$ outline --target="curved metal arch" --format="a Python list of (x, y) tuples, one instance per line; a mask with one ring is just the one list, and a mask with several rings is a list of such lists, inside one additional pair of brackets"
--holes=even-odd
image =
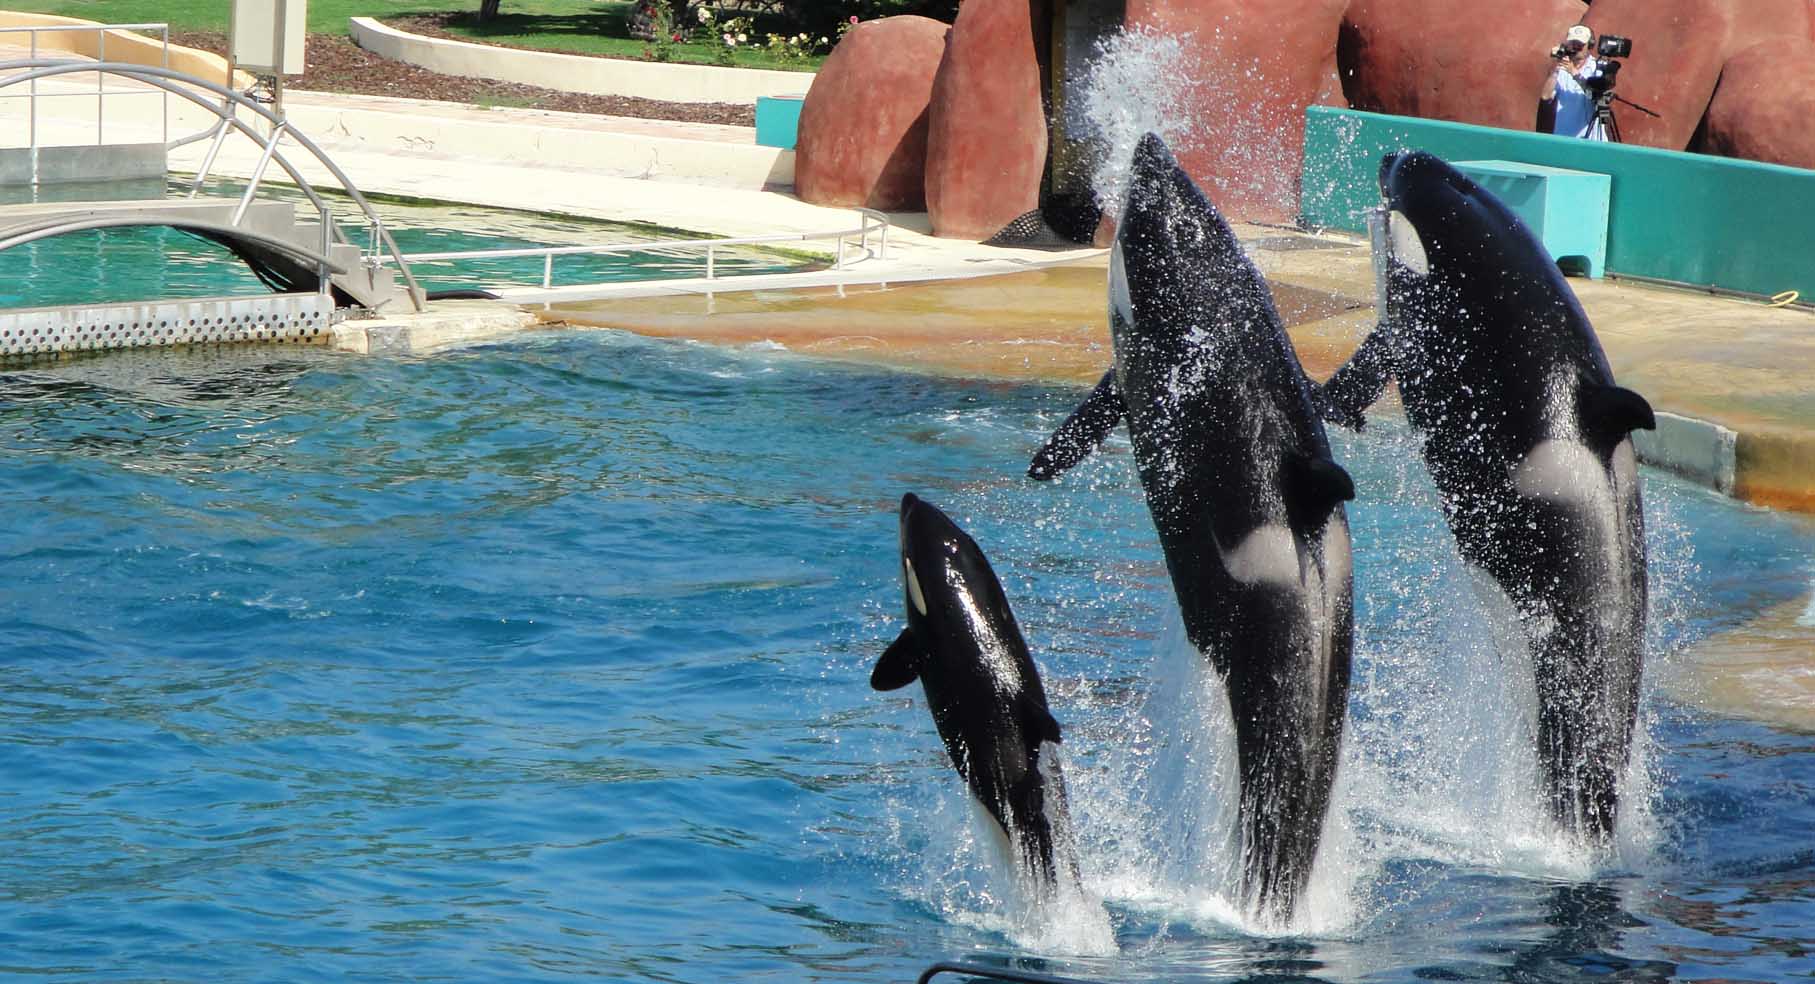
[(111, 216), (80, 219), (57, 219), (23, 227), (15, 227), (0, 239), (0, 252), (35, 241), (77, 232), (108, 228), (161, 226), (210, 233), (256, 245), (291, 258), (299, 262), (337, 274), (347, 274), (350, 268), (323, 255), (282, 239), (251, 231), (234, 225), (195, 219), (165, 219), (151, 220), (126, 216)]
[[(290, 135), (334, 177), (370, 221), (406, 281), (412, 305), (420, 312), (422, 291), (395, 242), (367, 200), (348, 177), (313, 141), (257, 102), (226, 87), (190, 74), (166, 68), (117, 62), (90, 62), (71, 59), (37, 58), (0, 62), (0, 71), (25, 70), (0, 79), (0, 89), (39, 79), (86, 72), (121, 75), (141, 81), (215, 112), (216, 116), (265, 148), (267, 155), (279, 164), (327, 220), (331, 217), (326, 204), (291, 162), (276, 152), (276, 142), (284, 134)], [(274, 132), (269, 142), (227, 108), (227, 104), (244, 107), (273, 126)], [(226, 101), (219, 106), (192, 90), (201, 89)]]

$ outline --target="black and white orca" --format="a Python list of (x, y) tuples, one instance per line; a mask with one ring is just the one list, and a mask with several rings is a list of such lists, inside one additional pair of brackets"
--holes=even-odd
[(1379, 180), (1388, 211), (1387, 309), (1381, 323), (1322, 390), (1333, 419), (1355, 419), (1396, 378), (1408, 421), (1423, 438), (1423, 455), (1462, 557), (1491, 576), (1517, 612), (1536, 672), (1538, 755), (1552, 814), (1563, 828), (1601, 843), (1610, 837), (1617, 818), (1619, 785), (1627, 766), (1640, 688), (1647, 604), (1646, 555), (1640, 484), (1630, 432), (1655, 427), (1653, 410), (1639, 394), (1618, 387), (1589, 319), (1540, 241), (1503, 203), (1435, 155), (1403, 151), (1384, 159)]
[(900, 552), (908, 625), (885, 652), (870, 675), (873, 689), (889, 692), (920, 679), (933, 719), (954, 767), (999, 826), (1036, 885), (1048, 891), (1062, 880), (1075, 887), (1078, 874), (1059, 753), (1061, 728), (1049, 710), (1042, 682), (996, 575), (976, 542), (934, 506), (908, 493), (900, 506)]
[(1142, 484), (1190, 640), (1226, 683), (1237, 738), (1244, 890), (1257, 912), (1279, 920), (1290, 916), (1307, 886), (1331, 795), (1347, 703), (1352, 645), (1352, 564), (1344, 501), (1353, 497), (1353, 483), (1334, 460), (1306, 378), (1262, 279), (1223, 218), (1181, 169), (1159, 137), (1148, 134), (1135, 150), (1126, 203), (1111, 256), (1109, 312), (1116, 365), (1038, 453), (1028, 473), (1046, 479), (1074, 465), (1126, 418)]

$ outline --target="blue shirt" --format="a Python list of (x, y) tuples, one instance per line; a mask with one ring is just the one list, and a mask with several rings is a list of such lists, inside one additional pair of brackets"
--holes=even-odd
[(1596, 59), (1590, 57), (1574, 72), (1565, 64), (1556, 68), (1556, 112), (1553, 134), (1603, 141), (1607, 139), (1604, 128), (1596, 119), (1593, 98), (1581, 83), (1580, 79), (1594, 76), (1600, 70)]

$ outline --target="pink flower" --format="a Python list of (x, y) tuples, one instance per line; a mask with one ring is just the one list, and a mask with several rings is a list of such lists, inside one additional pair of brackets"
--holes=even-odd
[(855, 25), (859, 23), (859, 19), (857, 15), (852, 15), (849, 19), (849, 24)]

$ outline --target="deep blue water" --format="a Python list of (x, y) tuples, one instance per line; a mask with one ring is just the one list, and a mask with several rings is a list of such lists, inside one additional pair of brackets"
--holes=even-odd
[[(1105, 980), (1809, 980), (1815, 962), (1815, 740), (1651, 696), (1617, 853), (1585, 858), (1538, 820), (1521, 733), (1526, 696), (1449, 544), (1408, 438), (1387, 420), (1339, 449), (1357, 479), (1358, 668), (1336, 814), (1300, 926), (1256, 927), (1228, 904), (1216, 837), (1230, 794), (1211, 769), (1180, 765), (1183, 747), (1217, 753), (1216, 693), (1179, 641), (1170, 589), (1122, 440), (1054, 487), (1021, 478), (1027, 454), (1080, 396), (1071, 390), (926, 378), (603, 333), (547, 333), (510, 345), (402, 362), (286, 349), (131, 353), (0, 375), (0, 656), (0, 976), (81, 980), (415, 980), (908, 981), (928, 962), (952, 956)], [(901, 626), (894, 506), (909, 489), (945, 507), (992, 554), (1061, 718), (1090, 901), (1030, 912), (998, 874), (915, 690), (872, 694), (867, 671)], [(1809, 590), (1815, 529), (1647, 473), (1657, 669), (1679, 668), (1689, 641)]]

